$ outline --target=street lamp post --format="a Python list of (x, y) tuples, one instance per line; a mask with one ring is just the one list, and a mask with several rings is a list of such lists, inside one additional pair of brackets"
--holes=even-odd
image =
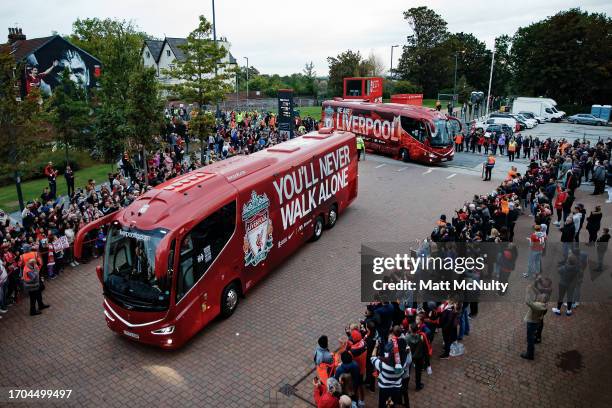
[[(452, 103), (453, 109), (454, 107), (455, 96), (457, 95), (456, 89), (457, 85), (457, 76), (458, 60), (458, 56), (459, 52), (456, 52), (455, 54), (455, 58), (454, 77), (453, 98)], [(464, 54), (466, 50), (462, 50), (461, 53)]]
[[(215, 45), (217, 44), (216, 35), (216, 28), (215, 7), (215, 0), (212, 0), (212, 5), (213, 27), (213, 40)], [(220, 112), (219, 103), (217, 99), (216, 104), (216, 108), (215, 117), (217, 120), (220, 116)], [(218, 61), (215, 61), (215, 79), (217, 76), (217, 65)], [(202, 109), (202, 107), (199, 108)]]
[(244, 57), (246, 60), (246, 100), (247, 110), (248, 112), (249, 102), (249, 61), (248, 57)]
[(390, 68), (389, 77), (392, 78), (393, 76), (393, 71), (392, 73), (393, 67), (393, 50), (395, 47), (399, 47), (399, 45), (392, 45), (391, 48), (391, 53)]
[(489, 111), (490, 98), (492, 81), (494, 64), (495, 54), (495, 47), (493, 47), (492, 57), (491, 61), (490, 76), (489, 82), (488, 89), (486, 104), (485, 117), (488, 115)]

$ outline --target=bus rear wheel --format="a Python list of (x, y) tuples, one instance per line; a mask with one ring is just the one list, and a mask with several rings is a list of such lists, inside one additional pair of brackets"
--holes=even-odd
[(314, 229), (313, 234), (310, 240), (312, 242), (314, 242), (318, 240), (322, 235), (324, 227), (324, 220), (323, 216), (319, 215), (320, 216), (317, 216), (314, 222)]
[(407, 149), (401, 149), (400, 152), (400, 157), (403, 162), (409, 162), (410, 160), (409, 153)]
[(222, 317), (227, 318), (233, 314), (236, 309), (239, 302), (240, 293), (237, 283), (233, 282), (226, 287), (223, 292), (221, 302), (221, 313)]
[(335, 225), (337, 221), (338, 216), (338, 212), (337, 205), (333, 204), (330, 209), (328, 215), (328, 220), (326, 226), (329, 229), (333, 228)]

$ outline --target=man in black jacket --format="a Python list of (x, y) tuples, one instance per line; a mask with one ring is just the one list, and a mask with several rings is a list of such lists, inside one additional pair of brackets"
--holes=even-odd
[(573, 245), (574, 240), (576, 231), (575, 228), (572, 216), (568, 216), (565, 221), (565, 223), (561, 229), (561, 240), (562, 244), (563, 258), (560, 264), (564, 264), (566, 262), (569, 253)]

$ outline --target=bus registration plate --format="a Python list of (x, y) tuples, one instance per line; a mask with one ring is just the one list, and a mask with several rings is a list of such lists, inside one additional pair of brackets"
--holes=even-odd
[(139, 335), (135, 333), (125, 330), (124, 329), (123, 334), (127, 336), (135, 339), (139, 339)]

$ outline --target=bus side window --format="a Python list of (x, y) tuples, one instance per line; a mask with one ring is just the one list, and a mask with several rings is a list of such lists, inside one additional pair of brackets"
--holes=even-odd
[(176, 297), (177, 302), (203, 277), (216, 258), (220, 253), (231, 237), (236, 227), (236, 202), (234, 201), (221, 208), (194, 227), (192, 231), (184, 238), (180, 251), (179, 272), (178, 270)]
[(422, 142), (426, 136), (426, 130), (424, 124), (420, 121), (409, 117), (401, 116), (401, 125), (404, 131), (405, 131), (416, 139)]

